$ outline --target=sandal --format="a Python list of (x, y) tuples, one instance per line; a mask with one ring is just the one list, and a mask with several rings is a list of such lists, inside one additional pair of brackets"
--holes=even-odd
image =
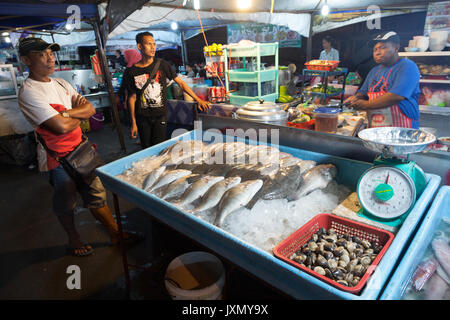
[[(91, 255), (94, 251), (94, 250), (89, 244), (85, 244), (81, 247), (79, 247), (75, 248), (67, 246), (66, 249), (67, 253), (73, 255), (71, 256), (80, 257)], [(88, 251), (82, 253), (76, 251), (83, 250), (83, 249)]]

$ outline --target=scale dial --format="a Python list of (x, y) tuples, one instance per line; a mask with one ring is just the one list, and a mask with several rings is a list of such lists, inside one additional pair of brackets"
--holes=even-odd
[(358, 197), (361, 204), (365, 210), (372, 215), (382, 219), (393, 219), (399, 217), (407, 212), (415, 202), (416, 192), (414, 183), (410, 177), (403, 171), (397, 168), (388, 166), (375, 166), (363, 173), (358, 183), (357, 192)]

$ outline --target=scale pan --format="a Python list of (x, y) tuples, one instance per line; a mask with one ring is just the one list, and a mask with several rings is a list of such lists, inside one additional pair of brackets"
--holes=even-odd
[(426, 149), (428, 145), (433, 143), (436, 141), (436, 137), (432, 134), (428, 132), (416, 129), (396, 127), (381, 127), (379, 128), (372, 128), (361, 130), (358, 134), (359, 138), (361, 138), (365, 147), (376, 152), (381, 153), (385, 156), (403, 155), (422, 152)]

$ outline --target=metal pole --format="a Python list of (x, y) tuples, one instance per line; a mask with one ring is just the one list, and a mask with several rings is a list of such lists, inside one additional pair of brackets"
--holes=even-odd
[(94, 28), (96, 41), (99, 53), (100, 63), (108, 91), (112, 106), (113, 110), (113, 115), (119, 138), (121, 146), (123, 152), (126, 152), (126, 149), (122, 130), (119, 117), (115, 96), (112, 84), (111, 74), (110, 74), (106, 57), (103, 46), (100, 28), (99, 27), (100, 23), (99, 21), (98, 10), (97, 13), (97, 19), (92, 24)]
[[(56, 53), (56, 58), (60, 72), (61, 70), (62, 72), (59, 58), (59, 54), (57, 50)], [(53, 43), (55, 43), (55, 41), (53, 33), (51, 33), (51, 35)]]
[(313, 19), (314, 15), (312, 12), (310, 15), (310, 21), (309, 36), (307, 40), (307, 61), (310, 61), (312, 56), (312, 44), (313, 28), (313, 24), (314, 20)]
[(181, 31), (181, 39), (182, 47), (181, 45), (182, 56), (183, 66), (184, 66), (188, 63), (187, 54), (186, 45), (183, 33), (183, 31)]

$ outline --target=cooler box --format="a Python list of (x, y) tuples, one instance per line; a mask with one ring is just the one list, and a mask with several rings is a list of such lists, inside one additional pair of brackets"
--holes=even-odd
[(436, 229), (440, 224), (443, 218), (450, 219), (450, 186), (443, 186), (440, 189), (417, 232), (399, 264), (395, 269), (380, 298), (382, 300), (401, 300), (418, 266), (421, 262), (430, 244), (434, 237), (434, 233)]

